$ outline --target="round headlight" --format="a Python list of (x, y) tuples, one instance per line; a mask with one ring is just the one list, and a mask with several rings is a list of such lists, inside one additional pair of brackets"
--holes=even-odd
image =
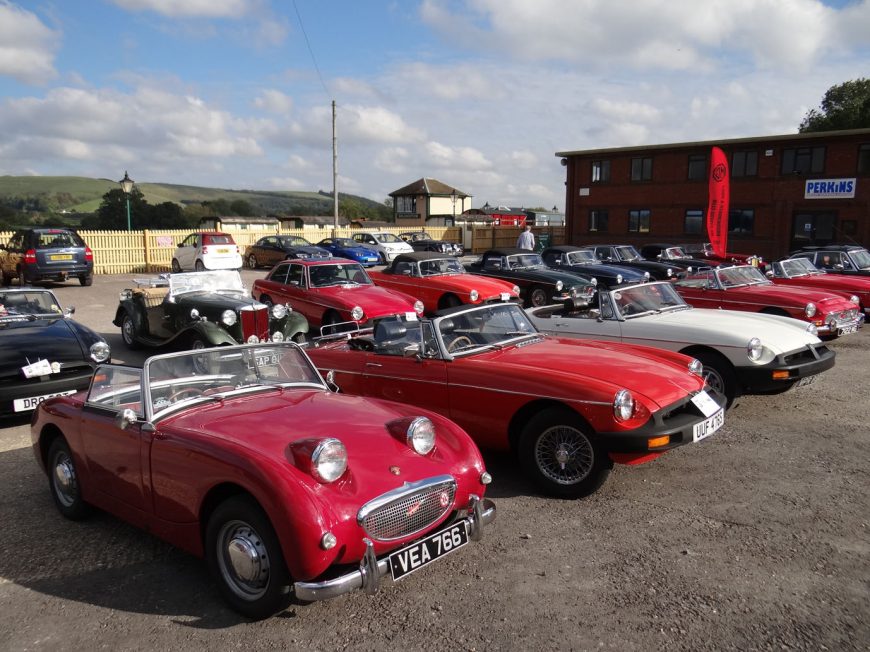
[(818, 334), (818, 327), (813, 323), (808, 323), (806, 329), (806, 331), (812, 335), (817, 336)]
[(850, 297), (850, 301), (855, 304), (859, 304), (860, 302), (859, 296), (853, 295)]
[(194, 320), (195, 320), (199, 319), (200, 315), (199, 311), (197, 309), (193, 308), (190, 312), (190, 318)]
[(288, 309), (286, 305), (282, 304), (274, 304), (271, 308), (271, 316), (275, 319), (282, 319), (288, 314)]
[(751, 361), (757, 361), (761, 358), (763, 351), (763, 347), (759, 338), (753, 337), (748, 341), (746, 348), (747, 355)]
[(250, 344), (257, 343), (260, 341), (258, 336), (256, 335), (251, 335), (247, 338), (246, 342)]
[(692, 359), (688, 366), (690, 373), (694, 374), (700, 377), (703, 373), (703, 364), (697, 359)]
[(597, 286), (598, 282), (598, 279), (594, 277), (590, 281), (593, 286)]
[(673, 272), (674, 271), (670, 268), (669, 267), (666, 271), (667, 276), (670, 277), (674, 275)]
[(364, 316), (364, 310), (359, 306), (355, 306), (351, 312), (351, 316), (353, 320), (358, 321), (362, 320)]
[(812, 318), (816, 313), (817, 309), (814, 303), (811, 302), (806, 305), (804, 310), (805, 314), (808, 318)]
[(634, 411), (634, 401), (630, 392), (623, 388), (616, 393), (613, 403), (613, 412), (617, 420), (622, 421), (629, 419), (632, 415)]
[(280, 331), (275, 331), (272, 335), (272, 341), (275, 342), (281, 342), (284, 340), (284, 336), (282, 332)]
[(562, 290), (563, 288), (563, 283), (560, 279), (560, 281), (557, 281), (555, 285), (555, 288), (557, 292)]
[(418, 417), (413, 420), (409, 426), (407, 432), (407, 439), (408, 445), (421, 455), (425, 455), (432, 451), (435, 445), (435, 429), (433, 423), (427, 417)]
[(319, 443), (312, 454), (311, 460), (312, 464), (311, 469), (315, 478), (322, 482), (328, 483), (336, 480), (342, 476), (347, 467), (347, 450), (340, 440), (333, 438), (328, 438)]
[(650, 278), (650, 273), (647, 271), (646, 270), (643, 274), (644, 279), (648, 281)]
[(222, 312), (221, 317), (221, 322), (226, 326), (232, 326), (237, 323), (237, 316), (233, 310), (229, 310), (229, 309)]
[(688, 266), (687, 268), (687, 272), (691, 273), (693, 270), (692, 266)]
[(622, 284), (623, 282), (623, 276), (620, 274), (618, 274), (616, 278), (616, 281), (617, 285)]
[(89, 350), (90, 356), (94, 361), (99, 363), (104, 362), (110, 358), (110, 347), (105, 341), (98, 341), (91, 345)]
[(520, 290), (519, 286), (515, 285), (514, 285), (512, 289), (512, 293), (519, 296)]
[(477, 290), (473, 289), (470, 293), (470, 298), (471, 302), (476, 302), (479, 298), (479, 294)]
[(414, 304), (414, 309), (417, 315), (422, 315), (424, 311), (424, 305), (422, 301), (418, 300), (416, 300)]

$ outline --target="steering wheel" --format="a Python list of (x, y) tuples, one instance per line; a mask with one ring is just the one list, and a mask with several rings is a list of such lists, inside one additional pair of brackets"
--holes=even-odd
[(191, 397), (196, 397), (204, 395), (203, 390), (191, 387), (186, 387), (174, 392), (168, 397), (168, 402), (173, 403), (179, 399), (179, 398), (188, 394), (191, 394)]
[(469, 337), (464, 335), (460, 335), (450, 342), (447, 347), (447, 352), (451, 353), (460, 348), (463, 348), (467, 346), (473, 346), (473, 341)]

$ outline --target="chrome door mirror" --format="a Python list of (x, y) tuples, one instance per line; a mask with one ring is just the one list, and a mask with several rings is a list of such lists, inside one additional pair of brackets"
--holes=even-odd
[(134, 410), (127, 408), (121, 411), (116, 417), (114, 422), (117, 428), (123, 430), (133, 423), (137, 421), (137, 416)]

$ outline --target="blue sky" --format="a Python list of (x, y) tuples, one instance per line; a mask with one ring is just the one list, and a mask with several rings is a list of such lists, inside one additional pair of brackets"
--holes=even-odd
[(330, 101), (338, 103), (339, 190), (378, 199), (422, 176), (437, 178), (474, 196), (473, 205), (565, 206), (564, 173), (555, 151), (791, 133), (831, 85), (870, 74), (870, 0), (708, 0), (418, 0), (414, 1), (246, 0), (0, 0), (0, 174), (76, 175), (119, 179), (127, 169), (135, 180), (250, 189), (323, 190), (332, 189)]

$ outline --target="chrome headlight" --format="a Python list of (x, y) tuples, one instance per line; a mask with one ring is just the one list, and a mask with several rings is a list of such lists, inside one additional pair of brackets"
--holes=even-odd
[(228, 327), (232, 326), (237, 323), (238, 319), (235, 311), (227, 309), (221, 313), (221, 323)]
[(197, 309), (193, 308), (190, 312), (190, 318), (194, 320), (195, 320), (199, 319), (200, 315), (199, 311)]
[(514, 285), (512, 289), (512, 293), (519, 296), (520, 290), (519, 286), (515, 285)]
[(281, 342), (284, 340), (284, 336), (282, 332), (280, 331), (275, 331), (272, 335), (272, 341), (275, 342)]
[(808, 318), (812, 318), (816, 313), (817, 309), (815, 303), (809, 302), (811, 303), (807, 303), (804, 310), (805, 314)]
[(425, 307), (422, 301), (418, 300), (416, 300), (414, 304), (414, 309), (417, 315), (422, 315)]
[[(644, 279), (647, 281), (650, 279), (650, 273), (647, 271), (646, 270), (643, 274)], [(668, 270), (668, 274), (670, 275), (670, 270)]]
[(254, 334), (252, 334), (247, 338), (246, 342), (250, 344), (260, 343), (258, 342), (260, 341), (258, 336)]
[(818, 327), (813, 323), (808, 323), (805, 331), (812, 335), (817, 336), (818, 334)]
[(860, 302), (859, 296), (853, 295), (850, 297), (850, 301), (855, 304), (859, 304)]
[(674, 276), (673, 271), (670, 267), (666, 271), (667, 276), (669, 277)]
[(364, 310), (359, 306), (355, 306), (351, 312), (351, 316), (353, 320), (358, 321), (362, 320), (364, 316)]
[(634, 400), (630, 392), (626, 389), (622, 389), (617, 392), (614, 398), (613, 405), (613, 410), (615, 418), (619, 421), (623, 421), (629, 419), (632, 415), (634, 411)]
[(110, 347), (106, 342), (98, 341), (91, 345), (89, 351), (91, 359), (99, 363), (105, 362), (110, 356)]
[(557, 281), (555, 285), (555, 288), (557, 292), (561, 291), (563, 288), (563, 283), (560, 279), (560, 281)]
[(427, 417), (418, 417), (413, 420), (407, 430), (407, 439), (408, 445), (420, 455), (425, 455), (432, 451), (435, 445), (435, 431), (434, 424)]
[(702, 376), (703, 372), (703, 364), (697, 359), (692, 359), (688, 365), (689, 372), (700, 377)]
[(272, 318), (277, 319), (282, 319), (286, 316), (289, 311), (287, 306), (283, 304), (274, 304), (271, 308), (271, 314)]
[(763, 347), (759, 338), (753, 337), (748, 341), (746, 348), (747, 355), (751, 361), (757, 361), (761, 358), (763, 351)]
[(132, 291), (129, 289), (125, 289), (120, 292), (119, 297), (120, 301), (128, 300), (132, 298)]
[(347, 467), (347, 451), (341, 440), (330, 438), (320, 442), (312, 453), (311, 462), (311, 470), (314, 477), (321, 482), (328, 483), (335, 481), (343, 475)]
[(687, 268), (687, 272), (691, 273), (693, 270), (692, 266), (688, 266)]
[(598, 282), (597, 278), (593, 277), (590, 282), (593, 286), (597, 286)]
[(475, 302), (477, 301), (479, 297), (479, 293), (476, 289), (472, 289), (470, 293), (470, 298), (471, 302)]
[(618, 274), (616, 278), (616, 281), (617, 285), (622, 284), (623, 282), (623, 276), (620, 274)]

